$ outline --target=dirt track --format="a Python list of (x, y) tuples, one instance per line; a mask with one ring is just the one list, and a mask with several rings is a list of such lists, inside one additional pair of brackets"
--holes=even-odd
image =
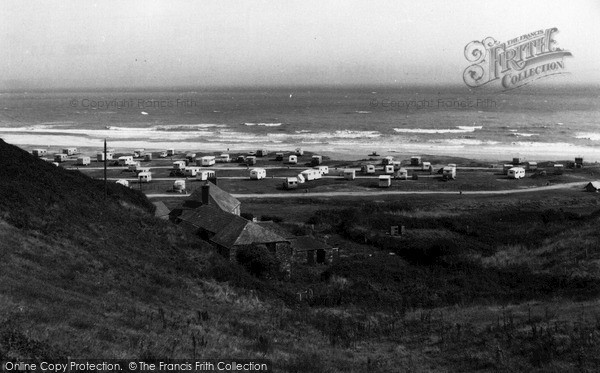
[[(253, 194), (231, 194), (236, 198), (309, 198), (320, 197), (367, 196), (390, 195), (409, 195), (413, 194), (434, 195), (457, 195), (462, 193), (455, 191), (389, 191), (381, 189), (374, 191), (353, 191), (301, 193), (275, 193)], [(583, 189), (586, 183), (580, 182), (570, 182), (572, 183), (555, 184), (547, 186), (517, 189), (484, 191), (463, 191), (462, 195), (496, 195), (537, 192), (550, 190), (576, 188)], [(147, 198), (184, 197), (187, 195), (161, 194), (148, 194)]]

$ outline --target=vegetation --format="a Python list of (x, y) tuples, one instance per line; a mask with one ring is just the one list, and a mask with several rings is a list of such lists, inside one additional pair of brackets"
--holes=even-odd
[[(598, 300), (600, 271), (600, 238), (597, 234), (600, 212), (561, 209), (561, 200), (543, 203), (544, 209), (517, 203), (493, 207), (477, 200), (427, 208), (431, 203), (382, 202), (330, 201), (328, 206), (315, 212), (321, 200), (302, 200), (297, 206), (308, 224), (300, 224), (286, 206), (271, 204), (248, 215), (281, 220), (296, 234), (323, 235), (342, 248), (343, 257), (329, 266), (294, 265), (291, 280), (280, 280), (273, 270), (279, 266), (266, 248), (250, 246), (238, 252), (239, 265), (220, 257), (203, 241), (190, 237), (171, 224), (153, 217), (153, 205), (137, 191), (109, 183), (106, 198), (103, 183), (46, 163), (0, 140), (0, 360), (22, 358), (134, 358), (141, 359), (270, 358), (278, 372), (502, 371), (597, 371), (600, 365), (600, 316)], [(404, 235), (390, 236), (390, 226), (405, 226)]]

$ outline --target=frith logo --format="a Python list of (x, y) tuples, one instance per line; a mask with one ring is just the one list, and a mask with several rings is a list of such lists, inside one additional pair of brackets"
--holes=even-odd
[(557, 27), (544, 30), (538, 30), (502, 43), (489, 36), (481, 41), (473, 41), (466, 46), (464, 52), (466, 59), (473, 64), (466, 68), (463, 74), (464, 83), (470, 87), (479, 87), (491, 82), (498, 80), (504, 90), (513, 89), (530, 83), (538, 79), (553, 75), (566, 73), (565, 68), (564, 58), (573, 54), (556, 46), (556, 42), (553, 38), (558, 31)]

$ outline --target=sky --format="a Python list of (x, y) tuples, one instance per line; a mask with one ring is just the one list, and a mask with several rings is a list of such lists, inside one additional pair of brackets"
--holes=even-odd
[(220, 0), (216, 1), (166, 0), (97, 1), (85, 0), (3, 0), (0, 4), (0, 47), (3, 52), (0, 61), (0, 90), (17, 89), (176, 87), (295, 85), (432, 85), (463, 84), (462, 73), (469, 65), (463, 53), (468, 42), (490, 36), (502, 42), (541, 29), (556, 27), (559, 31), (556, 36), (557, 45), (574, 55), (566, 59), (566, 69), (570, 74), (559, 79), (569, 84), (600, 84), (600, 50), (597, 45), (600, 38), (600, 0), (495, 1), (464, 0), (396, 1), (391, 0), (303, 1)]

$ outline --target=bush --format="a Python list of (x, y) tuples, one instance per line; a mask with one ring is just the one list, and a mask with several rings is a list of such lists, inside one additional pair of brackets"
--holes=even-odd
[(245, 268), (249, 273), (258, 278), (271, 278), (276, 277), (279, 267), (279, 262), (274, 255), (263, 245), (248, 245), (241, 248), (237, 251), (236, 258), (239, 264)]
[(283, 221), (284, 220), (282, 217), (274, 215), (262, 215), (260, 219), (262, 221), (272, 221), (276, 223), (279, 223)]

